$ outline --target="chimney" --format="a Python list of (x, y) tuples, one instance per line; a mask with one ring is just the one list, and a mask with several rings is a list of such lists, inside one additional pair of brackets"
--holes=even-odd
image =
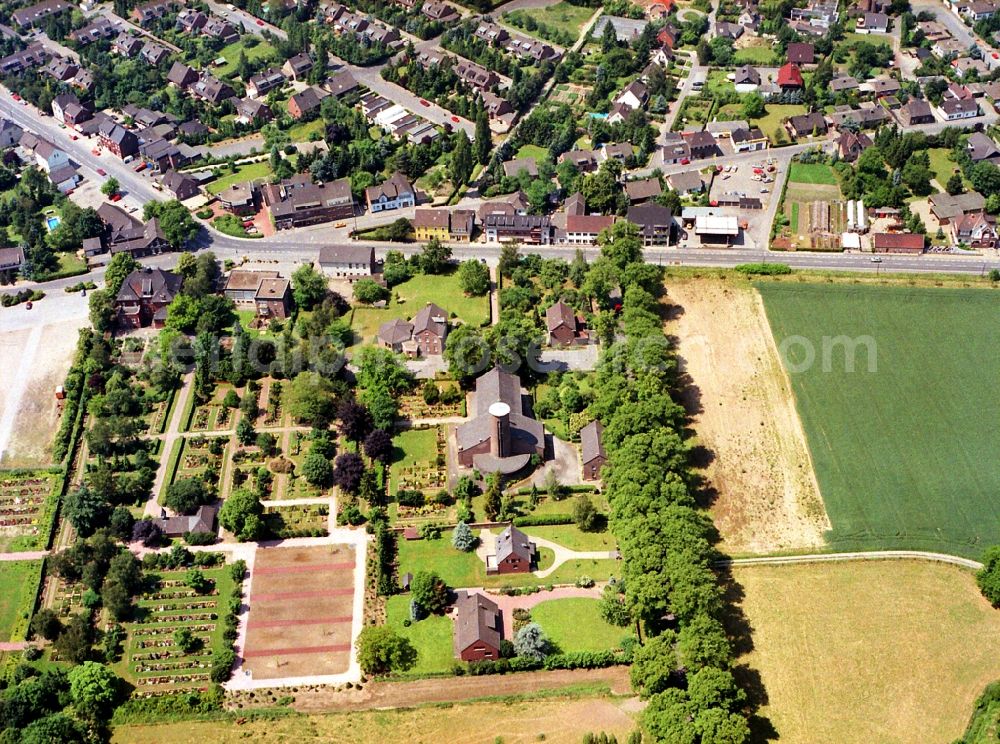
[(490, 405), (488, 412), (492, 418), (492, 428), (490, 440), (490, 454), (498, 458), (507, 457), (509, 448), (510, 428), (509, 420), (510, 406), (502, 401), (497, 401)]

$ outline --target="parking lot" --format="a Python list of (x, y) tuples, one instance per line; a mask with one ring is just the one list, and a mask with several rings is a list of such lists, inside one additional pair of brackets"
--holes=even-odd
[(711, 200), (716, 201), (726, 194), (739, 194), (743, 196), (759, 198), (765, 207), (772, 196), (774, 173), (766, 171), (768, 167), (766, 153), (761, 153), (761, 158), (748, 163), (725, 166), (723, 172), (717, 174), (712, 183), (710, 194)]

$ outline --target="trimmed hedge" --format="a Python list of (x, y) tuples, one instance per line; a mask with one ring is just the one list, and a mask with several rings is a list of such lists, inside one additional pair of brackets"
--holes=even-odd
[(791, 274), (792, 270), (790, 266), (786, 264), (776, 263), (749, 263), (735, 266), (733, 270), (748, 275), (758, 275), (762, 276)]
[(518, 527), (556, 525), (564, 525), (573, 524), (574, 520), (572, 516), (567, 514), (542, 514), (538, 515), (529, 515), (517, 517), (513, 520), (513, 524)]

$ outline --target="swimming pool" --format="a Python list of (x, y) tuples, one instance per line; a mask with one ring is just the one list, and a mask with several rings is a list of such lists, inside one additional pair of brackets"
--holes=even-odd
[(61, 221), (60, 217), (57, 215), (51, 215), (46, 218), (46, 222), (49, 230), (51, 231), (56, 229), (59, 225)]

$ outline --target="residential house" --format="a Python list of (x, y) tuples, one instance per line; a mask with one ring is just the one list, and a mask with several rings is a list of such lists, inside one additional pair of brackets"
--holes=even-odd
[(132, 157), (139, 152), (139, 144), (137, 136), (131, 131), (111, 120), (110, 120), (103, 123), (98, 132), (101, 144), (108, 150), (121, 159)]
[(451, 211), (449, 223), (449, 242), (470, 243), (475, 229), (475, 222), (476, 214), (473, 210), (459, 209)]
[(501, 642), (503, 638), (503, 616), (497, 604), (480, 593), (463, 590), (458, 592), (455, 608), (455, 622), (453, 642), (455, 656), (463, 661), (471, 662), (475, 661), (494, 660), (501, 658)]
[(616, 160), (624, 164), (634, 156), (634, 146), (630, 143), (605, 143), (597, 152), (597, 159), (602, 163), (607, 160)]
[(608, 215), (567, 214), (565, 221), (565, 229), (558, 234), (558, 242), (577, 245), (593, 245), (602, 231), (613, 226), (616, 217)]
[(596, 171), (598, 167), (597, 156), (592, 150), (571, 150), (561, 154), (558, 159), (558, 163), (562, 163), (567, 161), (571, 162), (580, 173), (590, 173)]
[(69, 93), (60, 93), (54, 97), (51, 104), (52, 114), (56, 120), (63, 123), (67, 123), (65, 117), (65, 110), (67, 106), (71, 104), (80, 105), (80, 100), (75, 94)]
[(29, 153), (34, 157), (36, 166), (47, 174), (70, 165), (69, 157), (66, 152), (58, 148), (49, 141), (29, 132), (23, 132), (18, 144), (25, 152)]
[(765, 150), (769, 144), (769, 140), (759, 127), (754, 127), (749, 129), (740, 129), (733, 132), (731, 137), (734, 148), (736, 152), (743, 152)]
[(143, 223), (112, 203), (104, 202), (97, 209), (98, 215), (106, 227), (104, 244), (109, 247), (112, 254), (126, 252), (137, 258), (158, 254), (170, 248), (156, 218)]
[(43, 0), (35, 4), (11, 12), (11, 18), (21, 29), (32, 28), (43, 24), (50, 17), (70, 10), (73, 6), (64, 0)]
[(482, 66), (467, 60), (463, 60), (453, 66), (453, 71), (460, 80), (473, 87), (480, 90), (487, 90), (499, 84), (500, 80), (499, 76), (494, 72)]
[(421, 13), (429, 19), (443, 23), (450, 23), (460, 19), (459, 13), (449, 4), (435, 0), (429, 0), (421, 6)]
[(806, 65), (810, 65), (815, 63), (815, 48), (812, 43), (792, 42), (787, 45), (786, 57), (787, 63), (797, 66)]
[(827, 122), (823, 114), (818, 112), (814, 112), (807, 114), (794, 116), (790, 117), (786, 123), (786, 128), (791, 136), (796, 139), (812, 136), (822, 136), (826, 134), (828, 130)]
[(245, 98), (238, 101), (236, 105), (236, 121), (245, 124), (255, 121), (259, 121), (263, 123), (269, 122), (274, 118), (273, 113), (268, 105), (262, 101), (248, 98)]
[(22, 268), (25, 258), (23, 249), (19, 247), (0, 248), (0, 273), (5, 274), (9, 277), (13, 273), (18, 271)]
[(397, 353), (404, 353), (406, 349), (414, 348), (412, 343), (413, 329), (413, 324), (400, 318), (396, 318), (380, 325), (377, 335), (377, 340), (382, 347)]
[(744, 27), (737, 23), (722, 21), (715, 24), (714, 31), (715, 36), (731, 40), (735, 40), (741, 37), (745, 31)]
[(538, 245), (547, 245), (551, 243), (552, 235), (552, 229), (550, 217), (543, 215), (509, 214), (488, 213), (483, 217), (484, 231), (487, 243), (504, 242), (517, 242)]
[(68, 37), (81, 46), (86, 46), (94, 42), (101, 40), (107, 40), (116, 36), (118, 32), (117, 27), (106, 18), (99, 15), (96, 19), (82, 27), (70, 33)]
[(180, 538), (189, 533), (215, 533), (218, 507), (214, 505), (201, 505), (192, 516), (180, 514), (171, 517), (167, 516), (166, 511), (161, 509), (160, 517), (155, 518), (151, 521), (159, 527), (163, 535), (169, 538)]
[(284, 73), (280, 70), (272, 67), (262, 72), (252, 76), (247, 83), (246, 90), (248, 97), (253, 98), (259, 98), (267, 95), (270, 91), (281, 88), (285, 84), (286, 80)]
[(167, 76), (167, 82), (183, 90), (185, 90), (198, 81), (199, 75), (198, 71), (191, 67), (180, 62), (174, 62)]
[(475, 37), (495, 47), (501, 47), (509, 38), (509, 34), (507, 30), (497, 24), (488, 21), (484, 21), (479, 24), (474, 32)]
[(312, 69), (314, 62), (308, 53), (302, 52), (287, 60), (282, 67), (282, 71), (287, 78), (296, 81), (304, 80)]
[(884, 34), (888, 33), (890, 21), (889, 16), (884, 13), (865, 13), (858, 17), (855, 24), (855, 32), (862, 34)]
[(413, 334), (412, 339), (416, 347), (416, 355), (423, 357), (434, 355), (442, 355), (448, 331), (447, 312), (434, 303), (428, 303), (416, 313), (412, 320), (413, 326)]
[(932, 112), (931, 105), (925, 100), (911, 97), (910, 101), (897, 111), (897, 116), (902, 124), (907, 127), (916, 125), (933, 123), (935, 118)]
[(121, 326), (134, 329), (151, 325), (155, 328), (162, 328), (165, 322), (167, 308), (180, 291), (182, 280), (181, 276), (164, 269), (142, 268), (134, 271), (123, 282), (113, 302), (115, 317)]
[(951, 61), (951, 65), (959, 78), (964, 79), (968, 77), (984, 77), (990, 74), (990, 70), (986, 63), (980, 59), (974, 59), (966, 57), (962, 57)]
[(665, 165), (680, 164), (685, 164), (690, 161), (691, 155), (690, 147), (688, 143), (680, 133), (669, 132), (665, 134), (662, 150), (663, 154), (663, 161)]
[(625, 87), (614, 99), (612, 103), (624, 105), (631, 110), (638, 109), (644, 107), (648, 101), (649, 97), (648, 87), (640, 80), (635, 80)]
[(257, 201), (259, 192), (251, 181), (238, 182), (219, 193), (217, 197), (224, 209), (238, 216), (248, 216), (253, 214), (258, 210)]
[(198, 81), (189, 87), (189, 92), (196, 97), (207, 102), (215, 105), (219, 105), (224, 101), (234, 97), (234, 92), (231, 86), (226, 83), (207, 73), (203, 73)]
[(535, 157), (524, 157), (506, 161), (502, 164), (503, 166), (504, 175), (509, 178), (513, 178), (518, 176), (523, 172), (532, 178), (537, 177), (538, 171)]
[(649, 178), (627, 181), (624, 183), (625, 190), (631, 204), (636, 204), (645, 202), (658, 196), (662, 193), (662, 187), (659, 179), (651, 177)]
[(966, 145), (966, 150), (973, 163), (977, 163), (985, 161), (995, 164), (1000, 160), (1000, 149), (994, 141), (987, 135), (981, 132), (973, 132), (968, 137)]
[(366, 196), (369, 212), (373, 213), (411, 207), (416, 204), (416, 196), (411, 184), (401, 172), (395, 171), (384, 183), (366, 188)]
[(297, 120), (319, 110), (323, 99), (330, 94), (321, 88), (313, 86), (291, 96), (287, 105), (288, 113), (292, 118)]
[(964, 99), (962, 100), (948, 100), (942, 101), (941, 105), (937, 108), (938, 115), (945, 121), (953, 121), (974, 118), (982, 114), (978, 104), (974, 99)]
[(183, 201), (199, 194), (200, 190), (199, 182), (191, 176), (174, 170), (169, 170), (164, 173), (159, 182), (178, 200)]
[(132, 36), (127, 32), (123, 31), (117, 37), (112, 46), (112, 52), (120, 56), (128, 58), (132, 58), (138, 55), (143, 46), (143, 42), (140, 38)]
[(839, 76), (832, 79), (829, 84), (829, 90), (834, 93), (841, 93), (854, 92), (859, 90), (859, 83), (853, 76)]
[(998, 232), (995, 217), (988, 215), (983, 212), (973, 212), (962, 216), (951, 222), (953, 240), (957, 243), (965, 245), (975, 249), (984, 248), (993, 249), (997, 247), (998, 239)]
[(338, 219), (348, 219), (355, 215), (355, 207), (349, 179), (345, 178), (321, 184), (313, 183), (309, 174), (299, 174), (289, 179), (284, 180), (276, 184), (264, 184), (261, 188), (262, 201), (274, 222), (276, 229), (285, 229), (322, 223)]
[(487, 555), (487, 574), (528, 573), (533, 562), (537, 549), (534, 543), (522, 532), (511, 524), (497, 536), (495, 544), (495, 555)]
[(425, 242), (435, 239), (442, 241), (447, 241), (449, 237), (449, 213), (447, 209), (438, 209), (424, 208), (415, 210), (414, 217), (411, 222), (414, 231), (415, 239), (419, 242)]
[(223, 295), (239, 307), (252, 307), (255, 303), (258, 289), (264, 279), (278, 278), (280, 274), (276, 271), (253, 271), (234, 269), (229, 274), (223, 289)]
[(222, 44), (227, 45), (232, 44), (239, 40), (239, 33), (235, 27), (229, 22), (216, 16), (210, 16), (201, 30), (202, 34), (210, 38), (218, 39)]
[(876, 78), (869, 81), (866, 85), (870, 87), (876, 98), (880, 98), (892, 96), (896, 96), (901, 90), (901, 85), (899, 81), (894, 78)]
[(79, 66), (70, 60), (54, 56), (44, 70), (45, 74), (60, 82), (65, 82), (73, 78), (79, 70)]
[(358, 89), (359, 85), (352, 74), (349, 70), (342, 70), (327, 79), (323, 85), (330, 94), (338, 98)]
[(26, 70), (38, 68), (47, 63), (51, 56), (47, 50), (39, 43), (34, 42), (25, 49), (0, 59), (0, 74), (20, 74)]
[(837, 141), (838, 153), (841, 159), (850, 162), (854, 162), (865, 149), (872, 146), (872, 141), (868, 135), (862, 132), (855, 133), (848, 129), (841, 131)]
[(690, 148), (691, 156), (694, 159), (700, 159), (712, 157), (719, 153), (717, 143), (714, 137), (709, 131), (686, 132), (682, 134), (687, 142)]
[(162, 18), (174, 10), (177, 3), (173, 0), (151, 0), (151, 1), (133, 8), (130, 14), (132, 19), (141, 26), (145, 26), (158, 19)]
[(804, 83), (799, 66), (789, 62), (782, 66), (779, 70), (777, 75), (776, 84), (783, 90), (803, 89)]
[(947, 225), (967, 214), (985, 211), (986, 199), (979, 193), (975, 191), (969, 191), (958, 195), (950, 195), (946, 193), (940, 193), (932, 194), (929, 198), (931, 212), (941, 225)]
[(654, 203), (648, 203), (630, 207), (626, 216), (626, 220), (638, 226), (640, 235), (645, 246), (669, 245), (674, 221), (670, 208)]
[(24, 132), (19, 126), (9, 119), (4, 118), (0, 118), (0, 148), (11, 148), (17, 146)]
[(254, 302), (257, 318), (265, 320), (276, 319), (283, 320), (289, 316), (292, 302), (292, 293), (289, 279), (278, 277), (269, 277), (262, 279), (255, 295)]
[(759, 72), (753, 67), (749, 65), (745, 65), (738, 68), (735, 72), (734, 82), (735, 88), (738, 93), (747, 93), (757, 90), (761, 83), (761, 77)]
[(157, 67), (167, 61), (170, 57), (170, 53), (168, 49), (162, 45), (151, 41), (146, 41), (142, 46), (140, 53), (141, 58), (151, 65)]
[(589, 342), (589, 336), (585, 330), (583, 318), (579, 316), (564, 301), (560, 300), (547, 308), (545, 314), (545, 319), (548, 336), (548, 342), (550, 346), (567, 346), (579, 344), (585, 344)]
[(596, 420), (589, 423), (580, 430), (581, 446), (581, 456), (583, 475), (584, 480), (592, 481), (600, 479), (601, 469), (608, 460), (602, 439), (604, 426)]
[(700, 173), (692, 170), (679, 173), (672, 174), (667, 177), (668, 182), (672, 189), (682, 196), (702, 192), (705, 185)]
[(347, 279), (352, 282), (362, 278), (370, 277), (375, 273), (376, 267), (374, 247), (351, 244), (343, 245), (329, 245), (321, 247), (318, 259), (318, 264), (322, 272), (330, 277)]

